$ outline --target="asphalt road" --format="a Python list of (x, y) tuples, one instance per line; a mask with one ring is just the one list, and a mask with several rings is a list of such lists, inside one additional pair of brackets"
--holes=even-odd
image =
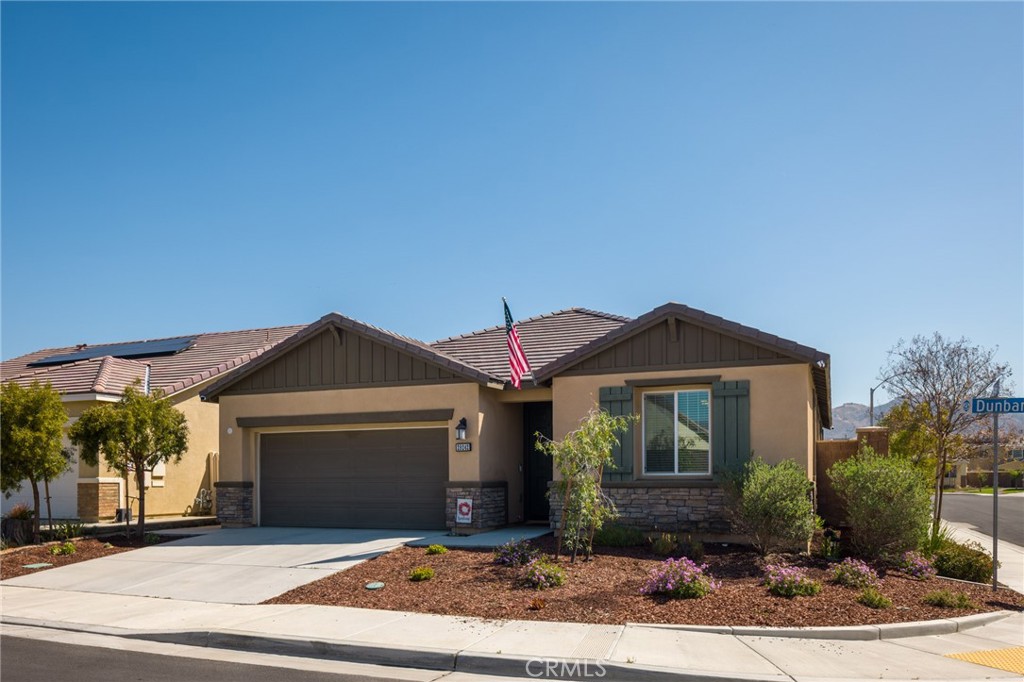
[[(946, 493), (943, 497), (942, 516), (945, 520), (973, 525), (982, 533), (991, 536), (993, 529), (993, 503), (991, 495), (969, 494), (954, 494)], [(1024, 547), (1024, 493), (999, 495), (999, 539)]]
[(266, 666), (145, 653), (135, 651), (74, 645), (8, 636), (0, 636), (0, 678), (5, 682), (32, 682), (52, 680), (73, 680), (77, 682), (348, 682), (376, 682), (408, 679), (398, 678), (330, 673)]

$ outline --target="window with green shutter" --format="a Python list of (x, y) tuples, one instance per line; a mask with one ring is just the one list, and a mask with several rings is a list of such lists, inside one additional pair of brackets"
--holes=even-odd
[(750, 382), (746, 380), (739, 381), (721, 381), (712, 383), (712, 423), (711, 446), (714, 473), (720, 474), (741, 468), (749, 459), (751, 454), (750, 425)]
[[(634, 425), (631, 421), (627, 430), (619, 436), (619, 442), (613, 449), (613, 457), (616, 469), (604, 472), (603, 480), (607, 482), (633, 480), (633, 455), (634, 451), (633, 440)], [(630, 416), (634, 414), (633, 403), (633, 389), (629, 387), (601, 387), (599, 400), (600, 408), (613, 416)]]

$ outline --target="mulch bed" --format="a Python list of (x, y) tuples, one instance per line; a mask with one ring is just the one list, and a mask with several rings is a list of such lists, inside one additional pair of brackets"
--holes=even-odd
[[(134, 539), (130, 542), (126, 541), (123, 534), (100, 538), (81, 538), (72, 540), (77, 550), (71, 555), (51, 555), (51, 548), (62, 543), (56, 542), (49, 542), (38, 545), (29, 545), (8, 549), (0, 553), (0, 579), (7, 579), (71, 564), (120, 553), (181, 538), (161, 538), (156, 542), (146, 543)], [(51, 567), (32, 569), (24, 568), (25, 564), (50, 563)]]
[[(598, 548), (593, 561), (570, 564), (564, 556), (560, 561), (567, 574), (565, 586), (541, 591), (517, 585), (515, 569), (494, 565), (491, 551), (452, 549), (444, 555), (427, 555), (424, 548), (404, 547), (276, 597), (264, 603), (331, 605), (491, 618), (617, 624), (628, 622), (715, 625), (743, 625), (783, 627), (876, 624), (936, 619), (1004, 609), (1024, 611), (1024, 596), (1004, 588), (994, 593), (989, 587), (940, 579), (917, 581), (893, 571), (883, 576), (880, 591), (894, 601), (891, 609), (875, 610), (855, 602), (860, 591), (828, 583), (825, 563), (814, 559), (791, 557), (824, 584), (819, 596), (788, 599), (770, 595), (762, 584), (761, 560), (754, 552), (738, 547), (708, 546), (705, 560), (711, 574), (723, 582), (721, 589), (702, 599), (672, 599), (642, 596), (638, 592), (648, 572), (663, 560), (644, 548)], [(923, 605), (922, 596), (940, 589), (967, 593), (978, 609), (947, 609)], [(437, 573), (430, 581), (410, 582), (408, 572), (418, 566), (431, 566)], [(534, 543), (546, 551), (553, 551), (553, 539), (547, 537)], [(387, 585), (378, 591), (365, 590), (366, 582), (382, 581)]]

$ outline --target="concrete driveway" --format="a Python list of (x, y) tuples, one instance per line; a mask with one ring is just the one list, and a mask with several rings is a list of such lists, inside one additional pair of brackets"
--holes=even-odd
[(444, 535), (444, 531), (411, 531), (343, 529), (271, 528), (221, 529), (199, 536), (92, 560), (3, 581), (4, 585), (71, 591), (90, 592), (233, 604), (256, 604), (299, 586), (319, 579), (391, 550), (409, 541)]

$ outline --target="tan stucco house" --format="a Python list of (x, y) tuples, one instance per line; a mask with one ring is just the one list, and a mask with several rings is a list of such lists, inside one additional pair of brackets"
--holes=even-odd
[[(175, 407), (187, 416), (190, 433), (188, 450), (179, 463), (159, 466), (146, 475), (147, 486), (146, 499), (147, 516), (178, 515), (195, 511), (194, 503), (201, 490), (211, 491), (216, 480), (219, 423), (217, 406), (200, 400), (198, 393), (224, 374), (243, 366), (301, 329), (302, 325), (230, 332), (197, 334), (173, 338), (44, 349), (0, 363), (0, 381), (28, 385), (35, 381), (50, 384), (60, 392), (68, 416), (67, 429), (87, 409), (102, 403), (118, 401), (126, 386), (135, 382), (162, 390)], [(117, 509), (126, 507), (126, 497), (138, 497), (134, 476), (127, 483), (104, 465), (89, 466), (74, 459), (71, 471), (50, 484), (53, 518), (95, 521), (113, 518)], [(3, 511), (20, 502), (32, 505), (32, 493), (26, 482), (19, 493), (0, 499)], [(45, 503), (41, 500), (42, 512), (45, 516)]]
[(813, 479), (815, 443), (830, 424), (829, 356), (814, 349), (672, 302), (632, 319), (584, 309), (563, 310), (516, 323), (534, 374), (519, 391), (510, 386), (504, 325), (426, 344), (332, 312), (200, 392), (204, 400), (220, 404), (218, 514), (223, 524), (451, 529), (469, 532), (520, 522), (552, 523), (557, 516), (545, 497), (552, 477), (551, 462), (533, 448), (537, 431), (559, 440), (596, 404), (615, 414), (637, 414), (639, 419), (614, 452), (617, 468), (605, 474), (605, 490), (616, 503), (624, 521), (645, 529), (682, 530), (710, 534), (729, 533), (720, 478), (725, 469), (741, 465), (754, 453), (771, 462), (795, 458)]

